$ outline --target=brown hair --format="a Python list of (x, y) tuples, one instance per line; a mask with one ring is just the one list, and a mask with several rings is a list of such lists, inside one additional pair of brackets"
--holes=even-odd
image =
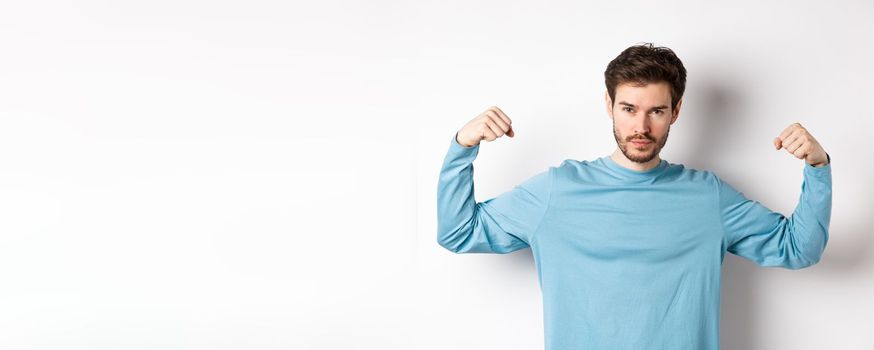
[(610, 99), (615, 105), (615, 91), (617, 86), (622, 83), (643, 84), (666, 82), (671, 86), (672, 109), (676, 108), (678, 102), (683, 95), (685, 89), (686, 71), (681, 61), (672, 50), (666, 47), (654, 47), (652, 43), (644, 43), (627, 48), (609, 63), (605, 72), (605, 81)]

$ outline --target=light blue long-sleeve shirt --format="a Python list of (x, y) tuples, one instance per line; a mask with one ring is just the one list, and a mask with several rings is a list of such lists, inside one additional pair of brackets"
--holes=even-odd
[(507, 253), (531, 247), (543, 298), (545, 346), (547, 350), (584, 349), (719, 349), (720, 271), (726, 250), (763, 266), (797, 269), (818, 263), (827, 242), (831, 208), (831, 163), (818, 168), (805, 163), (800, 199), (790, 218), (749, 199), (709, 171), (696, 170), (662, 160), (655, 168), (642, 172), (624, 168), (607, 156), (591, 161), (564, 160), (494, 198), (479, 203), (474, 199), (473, 165), (480, 146), (464, 147), (453, 136), (440, 173), (438, 188), (438, 244), (455, 253)]

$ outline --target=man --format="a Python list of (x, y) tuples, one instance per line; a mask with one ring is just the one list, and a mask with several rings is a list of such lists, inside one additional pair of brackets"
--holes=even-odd
[(618, 148), (610, 155), (590, 161), (565, 160), (493, 199), (475, 202), (472, 164), (482, 140), (492, 141), (505, 135), (513, 138), (512, 120), (497, 107), (488, 108), (458, 131), (451, 142), (441, 170), (438, 187), (438, 244), (455, 253), (506, 253), (530, 247), (536, 264), (544, 306), (545, 346), (549, 349), (718, 349), (720, 272), (726, 250), (763, 266), (797, 269), (818, 263), (827, 241), (831, 207), (831, 180), (830, 157), (808, 131), (798, 123), (791, 124), (774, 139), (775, 150), (784, 149), (804, 162), (802, 191), (797, 207), (789, 218), (749, 199), (711, 172), (692, 169), (660, 159), (659, 154), (666, 143), (671, 125), (678, 119), (687, 72), (672, 50), (647, 44), (629, 47), (612, 61), (605, 72), (607, 91), (604, 98)]

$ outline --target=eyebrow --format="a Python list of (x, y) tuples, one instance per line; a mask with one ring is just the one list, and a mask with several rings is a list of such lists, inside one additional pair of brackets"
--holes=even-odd
[[(634, 108), (636, 108), (636, 106), (632, 104), (628, 103), (624, 101), (620, 101), (617, 103), (623, 105), (628, 106)], [(650, 109), (653, 110), (657, 110), (669, 108), (668, 107), (667, 105), (659, 105), (661, 106), (657, 106)]]

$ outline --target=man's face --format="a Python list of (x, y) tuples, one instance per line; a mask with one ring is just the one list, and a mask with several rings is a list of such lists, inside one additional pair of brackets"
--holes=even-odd
[(659, 153), (666, 143), (670, 127), (677, 118), (682, 101), (679, 101), (676, 110), (671, 110), (671, 93), (669, 84), (665, 82), (659, 82), (639, 86), (623, 83), (618, 85), (615, 92), (615, 103), (606, 97), (608, 113), (613, 121), (613, 131), (618, 147), (629, 160), (639, 163), (645, 163), (655, 158)]

